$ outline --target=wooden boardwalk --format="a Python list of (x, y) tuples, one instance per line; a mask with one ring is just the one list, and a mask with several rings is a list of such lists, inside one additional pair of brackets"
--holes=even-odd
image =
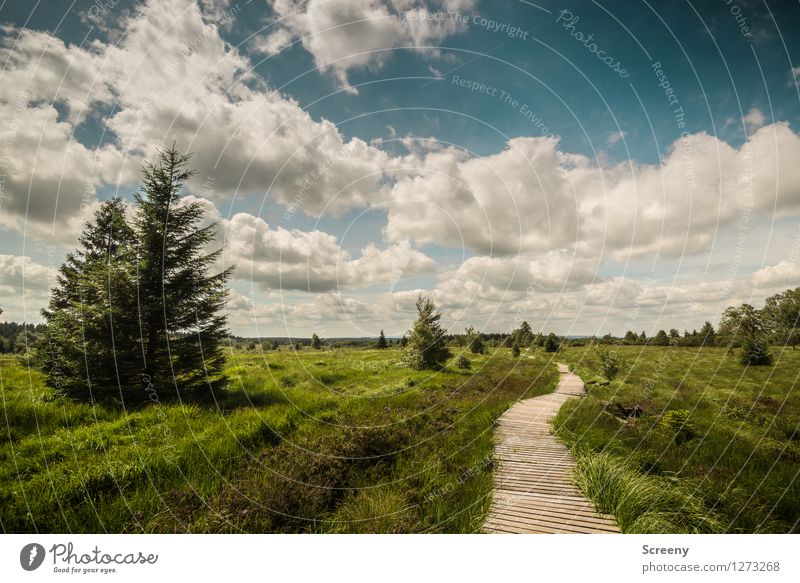
[(566, 365), (558, 364), (560, 380), (553, 393), (521, 401), (509, 409), (499, 420), (496, 434), (495, 459), (499, 467), (495, 470), (493, 498), (483, 532), (496, 533), (616, 533), (620, 532), (612, 517), (599, 514), (572, 482), (570, 474), (576, 463), (568, 449), (552, 434), (549, 422), (564, 402), (569, 399), (585, 395), (584, 385), (580, 377), (570, 372)]

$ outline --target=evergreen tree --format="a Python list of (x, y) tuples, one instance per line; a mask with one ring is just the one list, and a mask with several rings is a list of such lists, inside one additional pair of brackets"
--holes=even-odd
[(215, 237), (215, 224), (201, 226), (205, 207), (201, 202), (181, 202), (180, 193), (184, 183), (194, 172), (186, 168), (190, 156), (181, 154), (173, 148), (159, 153), (158, 162), (144, 166), (143, 193), (135, 193), (136, 211), (133, 225), (139, 242), (138, 273), (141, 330), (143, 346), (145, 374), (153, 385), (163, 390), (171, 384), (178, 393), (188, 391), (205, 392), (225, 385), (227, 380), (222, 373), (225, 358), (220, 345), (228, 334), (227, 317), (221, 313), (227, 298), (227, 284), (234, 267), (210, 276), (209, 270), (223, 250), (204, 254), (204, 249)]
[(465, 329), (466, 335), (467, 345), (472, 353), (477, 354), (483, 354), (487, 351), (481, 334), (471, 326)]
[(557, 338), (554, 333), (550, 333), (546, 338), (544, 342), (544, 348), (545, 352), (553, 353), (559, 351), (559, 343)]
[(274, 340), (273, 341), (271, 347), (272, 350), (278, 350), (279, 348), (279, 344), (277, 340), (278, 339)]
[(523, 321), (518, 329), (514, 330), (512, 333), (513, 340), (521, 346), (529, 346), (532, 344), (534, 337), (531, 327), (527, 321)]
[(445, 330), (440, 325), (441, 314), (437, 311), (433, 301), (420, 295), (416, 304), (418, 315), (417, 319), (408, 334), (408, 340), (404, 356), (404, 360), (410, 367), (418, 370), (429, 369), (441, 369), (451, 355), (444, 343)]
[(699, 334), (700, 338), (700, 344), (703, 346), (713, 346), (715, 342), (716, 333), (712, 324), (708, 321), (706, 321), (701, 329)]
[(384, 330), (382, 329), (381, 328), (377, 344), (377, 348), (380, 349), (386, 349), (388, 346), (386, 338), (384, 334)]
[(119, 198), (102, 203), (92, 222), (87, 224), (79, 238), (80, 248), (67, 256), (59, 271), (57, 281), (47, 308), (42, 311), (46, 325), (46, 336), (36, 355), (36, 361), (44, 372), (47, 384), (56, 389), (57, 394), (85, 401), (99, 401), (112, 398), (129, 403), (146, 400), (141, 375), (143, 365), (137, 317), (135, 234), (125, 219), (125, 206)]
[(320, 350), (321, 348), (321, 341), (319, 337), (316, 333), (312, 333), (311, 342), (311, 347), (316, 350)]
[(768, 352), (766, 340), (762, 337), (754, 336), (749, 336), (743, 343), (740, 358), (741, 363), (746, 366), (768, 366), (772, 364), (772, 355)]
[(516, 357), (515, 358), (520, 356), (520, 349), (519, 345), (515, 342), (511, 347), (511, 351), (512, 357)]
[(665, 346), (669, 345), (669, 338), (666, 333), (663, 329), (658, 331), (653, 340), (653, 344), (657, 346)]
[(405, 334), (401, 337), (400, 342), (401, 349), (402, 348), (406, 348), (407, 344), (408, 344), (408, 340)]

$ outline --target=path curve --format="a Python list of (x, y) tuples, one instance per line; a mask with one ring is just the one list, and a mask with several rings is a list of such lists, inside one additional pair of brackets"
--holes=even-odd
[(495, 460), (498, 465), (494, 474), (493, 498), (483, 530), (490, 533), (620, 533), (613, 517), (599, 514), (572, 482), (571, 473), (575, 466), (575, 460), (571, 453), (551, 432), (549, 421), (566, 400), (586, 395), (583, 381), (564, 364), (558, 364), (559, 382), (553, 393), (524, 400), (514, 405), (500, 417), (496, 433)]

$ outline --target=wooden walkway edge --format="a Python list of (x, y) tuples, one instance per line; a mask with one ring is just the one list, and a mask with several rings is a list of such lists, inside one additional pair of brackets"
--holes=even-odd
[(571, 473), (575, 466), (575, 461), (571, 453), (551, 432), (549, 421), (566, 400), (586, 395), (583, 381), (565, 365), (558, 364), (560, 379), (555, 392), (522, 401), (513, 406), (499, 419), (496, 433), (495, 460), (498, 465), (494, 475), (493, 497), (483, 531), (489, 533), (620, 533), (613, 517), (599, 514), (572, 482)]

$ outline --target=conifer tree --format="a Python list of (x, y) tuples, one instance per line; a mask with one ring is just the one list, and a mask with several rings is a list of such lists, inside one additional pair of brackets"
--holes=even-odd
[(234, 267), (212, 275), (208, 271), (221, 254), (222, 248), (207, 254), (204, 249), (214, 240), (216, 224), (201, 226), (204, 210), (202, 202), (182, 202), (180, 193), (185, 182), (194, 172), (186, 168), (190, 156), (179, 153), (174, 148), (159, 153), (157, 163), (144, 166), (143, 192), (135, 194), (136, 209), (134, 227), (138, 240), (138, 273), (140, 312), (145, 374), (156, 389), (164, 391), (171, 385), (178, 393), (186, 391), (208, 392), (225, 385), (227, 380), (222, 373), (224, 362), (222, 340), (228, 335), (227, 318), (222, 312), (227, 298), (227, 284)]
[(312, 333), (311, 343), (311, 347), (316, 350), (320, 350), (321, 348), (321, 341), (319, 337), (316, 333)]
[(388, 346), (386, 338), (384, 334), (384, 330), (382, 329), (381, 328), (377, 344), (377, 348), (380, 349), (386, 349)]
[(135, 234), (125, 219), (125, 206), (119, 198), (102, 203), (92, 222), (87, 224), (79, 238), (80, 248), (67, 256), (61, 268), (47, 308), (42, 311), (46, 325), (46, 336), (37, 354), (37, 361), (44, 373), (48, 384), (56, 389), (58, 394), (85, 401), (99, 401), (112, 398), (129, 403), (143, 400), (147, 397), (140, 391), (142, 359), (137, 319)]
[(418, 370), (429, 369), (438, 369), (442, 368), (451, 355), (444, 343), (445, 330), (440, 325), (441, 314), (437, 310), (433, 301), (420, 295), (416, 304), (418, 315), (417, 319), (408, 334), (408, 340), (404, 357), (405, 361), (410, 367)]

